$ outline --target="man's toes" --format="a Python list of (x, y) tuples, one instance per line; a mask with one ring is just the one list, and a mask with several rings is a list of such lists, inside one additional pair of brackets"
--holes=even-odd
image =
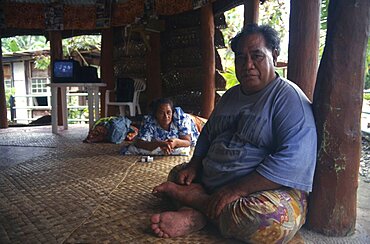
[(159, 233), (156, 234), (160, 237), (164, 237), (164, 235), (165, 233), (159, 229), (160, 230)]
[(152, 224), (151, 227), (154, 233), (155, 232), (156, 233), (159, 229), (159, 228), (158, 224)]
[(165, 187), (164, 187), (166, 184), (166, 182), (162, 183), (161, 184), (154, 187), (153, 190), (156, 191), (160, 191), (164, 190)]
[(164, 236), (164, 232), (161, 230), (157, 224), (153, 224), (152, 227), (153, 232), (157, 235), (157, 236), (162, 237)]
[(151, 219), (151, 223), (154, 224), (158, 224), (160, 221), (160, 214), (156, 214), (152, 215)]
[(158, 186), (154, 188), (153, 187), (152, 193), (154, 196), (159, 197), (160, 197), (160, 198), (165, 196), (165, 192), (163, 188), (163, 187), (160, 186), (162, 185)]
[(153, 188), (152, 192), (153, 194), (157, 194), (159, 192), (158, 187), (159, 186), (157, 186)]

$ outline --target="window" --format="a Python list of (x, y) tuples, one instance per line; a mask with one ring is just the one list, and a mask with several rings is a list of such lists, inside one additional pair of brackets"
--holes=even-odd
[(5, 91), (11, 90), (12, 86), (11, 80), (9, 79), (4, 79), (5, 83)]
[(8, 64), (4, 64), (3, 67), (3, 72), (5, 85), (5, 89), (6, 91), (10, 91), (13, 86), (12, 82), (11, 71), (11, 66)]
[(46, 93), (49, 91), (48, 87), (45, 85), (49, 83), (48, 74), (48, 69), (43, 70), (35, 68), (35, 62), (30, 62), (31, 74), (31, 94), (35, 94)]
[(48, 79), (46, 78), (32, 78), (31, 81), (31, 92), (32, 94), (37, 93), (46, 93), (48, 91), (47, 88), (46, 84), (48, 83)]

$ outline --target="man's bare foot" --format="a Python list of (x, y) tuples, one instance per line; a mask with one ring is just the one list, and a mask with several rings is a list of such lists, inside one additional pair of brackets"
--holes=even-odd
[(176, 200), (186, 205), (199, 209), (199, 206), (204, 206), (205, 201), (209, 198), (203, 187), (199, 184), (193, 183), (189, 185), (179, 185), (173, 182), (167, 181), (153, 188), (153, 194), (161, 197), (163, 196), (167, 196)]
[(199, 230), (203, 228), (206, 224), (206, 219), (204, 215), (200, 212), (191, 208), (184, 207), (180, 209), (176, 212), (165, 212), (158, 214), (154, 214), (151, 218), (151, 227), (154, 233), (159, 237), (165, 238), (183, 236)]

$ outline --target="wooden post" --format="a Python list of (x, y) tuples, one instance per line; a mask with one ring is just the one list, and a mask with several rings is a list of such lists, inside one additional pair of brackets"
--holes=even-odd
[(214, 20), (212, 4), (209, 3), (204, 6), (201, 9), (201, 50), (204, 76), (203, 77), (202, 102), (202, 111), (200, 115), (208, 119), (214, 108), (215, 98), (215, 58), (214, 35)]
[(291, 0), (290, 7), (289, 36), (288, 63), (288, 79), (294, 82), (304, 91), (308, 98), (312, 101), (316, 79), (318, 66), (319, 48), (320, 24), (320, 0), (300, 1)]
[(162, 97), (162, 85), (160, 72), (161, 70), (160, 41), (160, 33), (152, 32), (147, 33), (149, 37), (150, 49), (146, 57), (147, 67), (147, 92), (146, 90), (147, 98), (147, 106), (152, 100)]
[(258, 24), (259, 14), (259, 0), (245, 0), (244, 5), (244, 27), (245, 25), (253, 23)]
[[(101, 96), (101, 117), (105, 117), (105, 93), (106, 89), (111, 90), (115, 88), (114, 70), (113, 65), (113, 30), (114, 29), (111, 28), (107, 29), (103, 29), (102, 33), (101, 48), (101, 58), (100, 62), (101, 70), (101, 77), (102, 81), (106, 83), (108, 85), (104, 88), (100, 88)], [(112, 113), (109, 113), (112, 107), (111, 107), (109, 108), (108, 109), (108, 115)]]
[(370, 2), (366, 0), (351, 1), (345, 0), (330, 1), (328, 13), (327, 35), (325, 48), (319, 69), (314, 96), (314, 110), (319, 141), (318, 160), (315, 174), (313, 191), (310, 197), (307, 226), (313, 230), (330, 236), (346, 236), (354, 233), (356, 220), (356, 204), (361, 146), (361, 132), (360, 124), (364, 78), (366, 48), (368, 39), (370, 18)]
[[(51, 72), (51, 77), (53, 77), (53, 71), (52, 64), (53, 64), (55, 60), (64, 58), (63, 57), (62, 46), (62, 36), (60, 31), (50, 31), (49, 34), (50, 46)], [(58, 105), (57, 111), (58, 109), (58, 119), (59, 117), (58, 125), (63, 125), (62, 117), (62, 107)], [(62, 104), (62, 100), (61, 93), (60, 89), (58, 89), (58, 104)], [(54, 82), (53, 79), (52, 82)], [(54, 109), (56, 108), (51, 108)]]
[[(3, 70), (2, 55), (2, 50), (0, 49), (0, 128), (6, 128), (8, 127), (7, 116), (6, 100), (5, 91), (5, 83)], [(0, 34), (0, 46), (1, 48), (1, 32)]]

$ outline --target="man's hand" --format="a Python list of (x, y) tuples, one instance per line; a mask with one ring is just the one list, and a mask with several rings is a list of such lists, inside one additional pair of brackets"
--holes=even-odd
[(228, 204), (242, 197), (238, 192), (233, 189), (229, 186), (225, 186), (218, 191), (212, 194), (208, 203), (206, 216), (207, 215), (210, 219), (212, 219), (216, 220), (219, 216), (224, 207)]
[(185, 169), (181, 170), (178, 175), (177, 183), (183, 185), (190, 185), (195, 178), (197, 174), (197, 170), (196, 167), (191, 167), (193, 166), (188, 165)]
[(271, 181), (255, 171), (245, 176), (236, 181), (221, 188), (216, 192), (211, 195), (208, 203), (206, 215), (212, 219), (217, 219), (219, 216), (223, 208), (228, 204), (242, 197), (247, 196), (252, 193), (260, 191), (270, 190), (277, 189), (281, 187), (281, 185)]

